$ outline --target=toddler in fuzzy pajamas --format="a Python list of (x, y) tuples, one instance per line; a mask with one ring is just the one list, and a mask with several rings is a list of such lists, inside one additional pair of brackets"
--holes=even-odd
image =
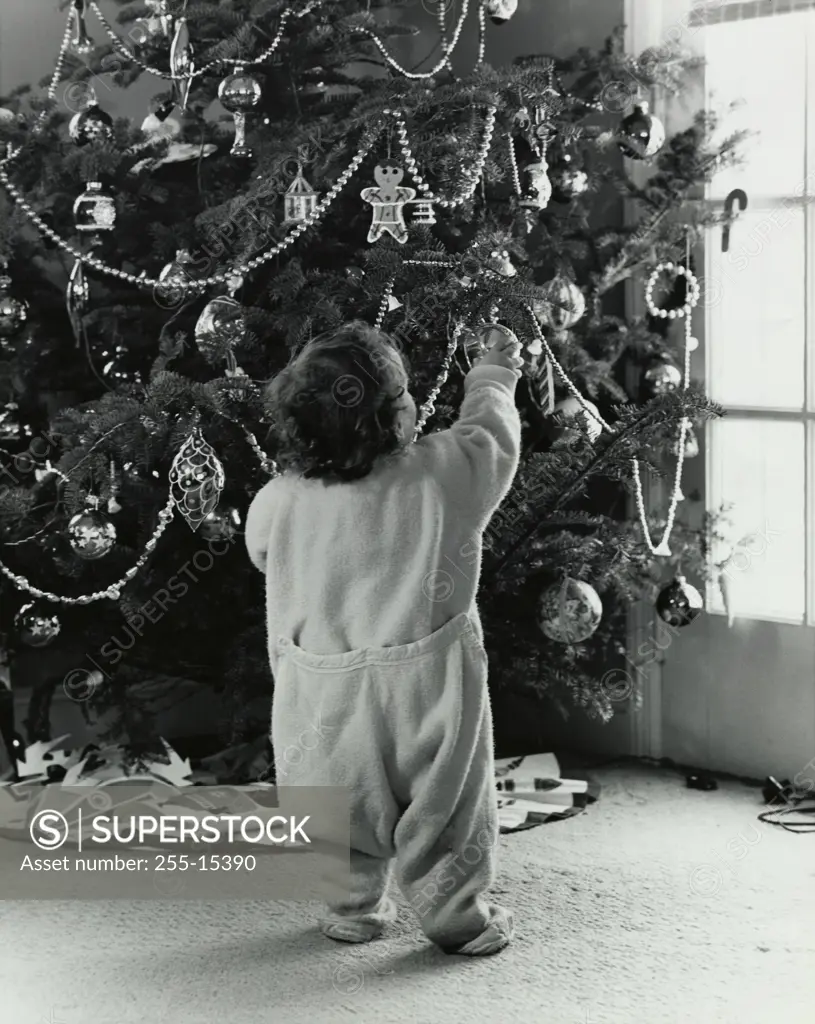
[(309, 342), (267, 388), (267, 408), (278, 438), (281, 473), (259, 492), (247, 513), (246, 542), (251, 561), (265, 574), (270, 659), (274, 677), (272, 736), (279, 785), (287, 782), (281, 753), (319, 718), (322, 739), (296, 766), (297, 785), (349, 787), (351, 795), (351, 892), (320, 922), (323, 933), (339, 941), (364, 942), (379, 936), (396, 909), (387, 892), (391, 869), (429, 939), (447, 952), (481, 957), (501, 951), (513, 936), (513, 914), (484, 898), (494, 879), (498, 826), (486, 653), (475, 599), (481, 565), (482, 534), (509, 489), (518, 466), (521, 428), (514, 397), (521, 361), (519, 343), (511, 336), (498, 342), (466, 376), (464, 401), (456, 424), (413, 443), (417, 413), (401, 354), (386, 335), (362, 323), (352, 323)]

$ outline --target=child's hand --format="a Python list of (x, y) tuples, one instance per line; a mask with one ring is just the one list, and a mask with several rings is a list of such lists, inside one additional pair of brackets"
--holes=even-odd
[(512, 370), (517, 377), (521, 378), (521, 368), (523, 364), (523, 359), (521, 355), (521, 344), (514, 335), (500, 335), (496, 341), (484, 356), (475, 361), (474, 365), (499, 366)]

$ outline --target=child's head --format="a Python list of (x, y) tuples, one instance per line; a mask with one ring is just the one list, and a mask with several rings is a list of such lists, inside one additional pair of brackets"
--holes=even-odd
[(311, 340), (269, 385), (266, 392), (266, 409), (278, 441), (277, 460), (283, 470), (292, 470), (308, 477), (345, 482), (362, 478), (371, 471), (377, 458), (398, 451), (412, 439), (416, 421), (416, 406), (408, 391), (408, 380), (402, 356), (387, 335), (361, 322), (353, 322)]

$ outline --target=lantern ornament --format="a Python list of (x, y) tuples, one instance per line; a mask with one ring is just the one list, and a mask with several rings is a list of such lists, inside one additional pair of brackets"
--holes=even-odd
[(305, 179), (302, 172), (302, 165), (299, 165), (297, 175), (287, 190), (284, 199), (285, 214), (283, 223), (287, 225), (304, 223), (314, 214), (318, 202), (319, 196)]

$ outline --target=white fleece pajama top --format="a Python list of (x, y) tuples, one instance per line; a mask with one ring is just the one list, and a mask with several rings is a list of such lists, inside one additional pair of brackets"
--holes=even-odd
[(521, 426), (514, 398), (517, 379), (511, 369), (478, 365), (467, 374), (459, 418), (449, 429), (427, 435), (395, 457), (386, 459), (361, 481), (328, 483), (285, 473), (265, 484), (252, 503), (247, 516), (245, 539), (251, 561), (266, 575), (268, 638), (287, 637), (306, 651), (323, 655), (408, 644), (430, 635), (459, 613), (470, 613), (480, 634), (475, 600), (481, 566), (483, 531), (511, 486), (519, 461)]

